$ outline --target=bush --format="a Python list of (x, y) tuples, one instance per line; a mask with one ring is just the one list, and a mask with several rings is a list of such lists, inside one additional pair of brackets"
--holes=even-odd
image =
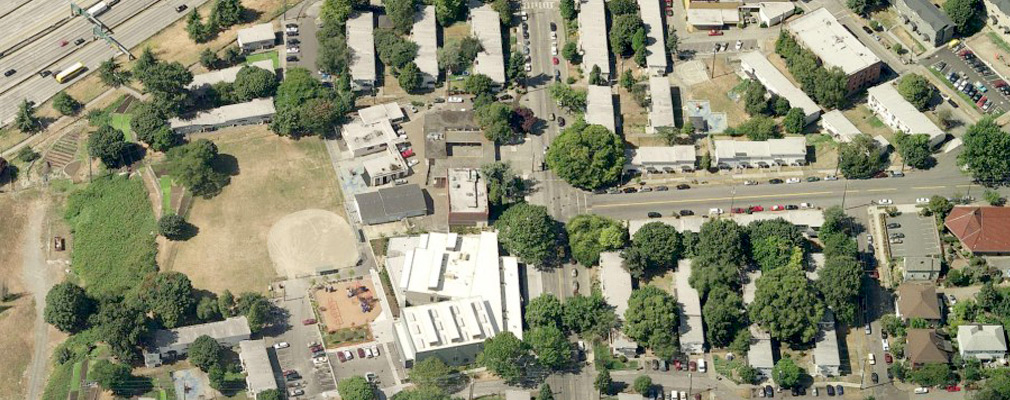
[(183, 217), (176, 214), (166, 214), (161, 217), (158, 222), (158, 228), (159, 234), (169, 239), (179, 239), (185, 234), (188, 224)]
[(40, 154), (32, 149), (30, 146), (23, 146), (18, 152), (17, 158), (23, 162), (29, 163), (39, 158)]

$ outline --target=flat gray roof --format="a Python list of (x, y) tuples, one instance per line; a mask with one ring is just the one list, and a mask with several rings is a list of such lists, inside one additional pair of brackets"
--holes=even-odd
[(504, 84), (506, 79), (504, 64), (505, 63), (502, 42), (500, 20), (499, 14), (488, 3), (480, 7), (471, 10), (471, 28), (475, 37), (481, 42), (483, 49), (477, 56), (474, 67), (475, 72), (489, 77), (498, 84)]
[(926, 0), (904, 0), (905, 4), (919, 16), (923, 21), (931, 26), (934, 31), (939, 31), (947, 27), (954, 26), (954, 24), (950, 18), (930, 1)]
[(675, 122), (673, 104), (670, 81), (667, 77), (661, 76), (654, 76), (649, 79), (651, 102), (649, 113), (650, 128), (654, 134), (657, 127), (675, 127)]
[(278, 388), (277, 383), (274, 377), (274, 371), (267, 352), (264, 340), (246, 340), (239, 342), (240, 351), (239, 355), (246, 373), (247, 388), (250, 392), (259, 393), (265, 390)]
[(437, 80), (439, 73), (439, 68), (437, 58), (437, 26), (434, 6), (425, 6), (415, 14), (415, 22), (412, 29), (412, 41), (419, 46), (417, 55), (414, 61), (422, 73), (430, 76), (433, 80)]
[(854, 36), (825, 8), (821, 8), (804, 15), (788, 24), (787, 28), (801, 45), (811, 51), (828, 67), (840, 67), (848, 76), (882, 61), (872, 51), (865, 46)]
[(347, 35), (347, 44), (352, 52), (352, 61), (350, 67), (350, 71), (353, 79), (359, 81), (375, 81), (377, 74), (376, 68), (374, 40), (373, 34), (374, 26), (373, 12), (363, 12), (347, 20), (346, 25)]
[(848, 142), (861, 133), (857, 127), (839, 110), (832, 110), (821, 115), (821, 123), (824, 129), (838, 136), (838, 140), (842, 142)]
[(786, 156), (801, 156), (806, 154), (806, 142), (804, 137), (789, 137), (778, 139), (770, 139), (765, 141), (733, 140), (714, 140), (715, 150), (714, 155), (716, 159), (756, 158), (757, 157), (764, 158)]
[(616, 118), (614, 112), (613, 95), (609, 86), (588, 85), (587, 96), (587, 111), (585, 117), (586, 122), (590, 124), (596, 124), (604, 126), (612, 132), (616, 132)]
[(610, 72), (609, 55), (609, 38), (607, 32), (605, 6), (604, 0), (588, 0), (582, 2), (578, 17), (580, 45), (583, 51), (583, 66), (586, 71), (591, 71), (594, 65), (599, 66), (603, 74), (609, 76)]
[(447, 173), (448, 177), (449, 207), (450, 212), (463, 212), (468, 213), (481, 212), (486, 213), (489, 211), (487, 187), (484, 178), (480, 174), (478, 169), (464, 168), (449, 168)]
[[(238, 72), (247, 65), (244, 64), (192, 76), (193, 80), (188, 87), (191, 90), (195, 90), (207, 85), (211, 85), (222, 82), (227, 82), (231, 83), (236, 80)], [(267, 59), (253, 62), (247, 66), (261, 68), (273, 72), (273, 60)]]
[(197, 113), (193, 118), (187, 120), (176, 117), (170, 119), (169, 124), (172, 129), (196, 125), (205, 126), (214, 126), (224, 124), (230, 121), (235, 121), (250, 118), (270, 116), (276, 113), (273, 102), (273, 98), (260, 98), (245, 103), (233, 104)]
[(667, 61), (665, 35), (663, 22), (665, 15), (660, 4), (660, 0), (638, 0), (641, 16), (643, 20), (648, 39), (646, 47), (647, 53), (646, 63), (648, 67), (666, 70), (668, 66)]
[(601, 269), (600, 274), (601, 290), (604, 297), (607, 302), (614, 307), (618, 318), (623, 320), (624, 314), (628, 307), (628, 301), (633, 290), (632, 285), (632, 278), (630, 274), (623, 266), (623, 260), (619, 252), (604, 252), (600, 254), (600, 263)]
[(274, 41), (276, 38), (276, 34), (272, 22), (268, 22), (239, 30), (237, 34), (237, 38), (240, 45), (244, 44), (268, 41)]
[(834, 324), (834, 318), (826, 311), (824, 319), (819, 325), (820, 331), (815, 343), (815, 347), (813, 355), (814, 363), (821, 366), (840, 366), (841, 364), (837, 335)]
[(742, 67), (750, 73), (765, 86), (767, 90), (788, 100), (792, 108), (800, 107), (805, 113), (805, 116), (813, 115), (821, 112), (821, 107), (814, 102), (808, 95), (789, 81), (787, 77), (768, 61), (766, 57), (757, 51), (745, 52), (740, 56)]
[(692, 145), (677, 145), (675, 146), (646, 146), (633, 149), (626, 149), (625, 152), (629, 164), (641, 166), (652, 164), (671, 163), (693, 163), (696, 159), (696, 148)]
[(384, 188), (372, 192), (368, 192), (354, 195), (363, 221), (390, 221), (399, 219), (389, 217), (407, 214), (423, 215), (428, 211), (421, 188), (415, 184), (409, 184)]
[(188, 345), (192, 343), (199, 337), (205, 335), (217, 340), (242, 336), (248, 337), (251, 333), (246, 316), (227, 318), (226, 320), (186, 326), (168, 330), (158, 330), (154, 332), (154, 346), (159, 349), (166, 347), (178, 345)]

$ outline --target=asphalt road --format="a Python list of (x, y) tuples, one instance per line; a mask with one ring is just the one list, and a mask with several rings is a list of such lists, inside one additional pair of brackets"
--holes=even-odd
[[(57, 72), (76, 62), (82, 62), (89, 70), (80, 77), (97, 69), (101, 62), (118, 54), (118, 50), (109, 46), (103, 41), (92, 41), (80, 46), (74, 46), (73, 41), (79, 38), (92, 39), (91, 24), (83, 18), (77, 16), (69, 22), (13, 54), (3, 59), (5, 68), (14, 68), (18, 72), (11, 77), (0, 79), (0, 122), (7, 123), (14, 118), (17, 108), (23, 98), (39, 103), (46, 100), (70, 83), (59, 84), (52, 77), (42, 78), (36, 74), (40, 71), (47, 69)], [(176, 6), (185, 4), (192, 8), (203, 4), (206, 0), (142, 0), (120, 2), (98, 18), (113, 30), (113, 36), (128, 48), (133, 48), (186, 14), (174, 11)], [(60, 46), (61, 40), (70, 41), (66, 46)]]
[[(0, 58), (12, 48), (18, 44), (45, 30), (69, 20), (70, 16), (69, 2), (63, 1), (39, 0), (19, 0), (15, 1), (4, 1), (0, 8)], [(77, 3), (86, 8), (95, 4), (99, 0), (84, 0)]]

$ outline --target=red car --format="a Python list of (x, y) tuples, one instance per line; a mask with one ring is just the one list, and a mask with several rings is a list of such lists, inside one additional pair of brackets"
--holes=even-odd
[(310, 351), (314, 353), (317, 352), (324, 351), (324, 347), (321, 345), (315, 345), (317, 346), (312, 346), (310, 349)]
[(892, 357), (889, 353), (885, 353), (884, 357), (887, 364), (889, 364), (893, 363), (893, 359)]
[(361, 359), (366, 358), (366, 354), (363, 348), (358, 348), (357, 351), (359, 359)]
[(720, 36), (724, 34), (722, 31), (717, 30), (713, 29), (708, 33), (708, 36)]
[(689, 371), (693, 372), (696, 371), (697, 367), (696, 361), (690, 361), (689, 364)]
[(340, 362), (344, 362), (347, 361), (347, 360), (343, 352), (341, 351), (337, 351), (339, 352), (336, 352), (338, 358)]
[(949, 385), (944, 389), (949, 392), (956, 392), (961, 391), (961, 387), (960, 387), (956, 385)]
[(408, 158), (414, 155), (414, 152), (412, 148), (409, 148), (401, 152), (401, 156), (405, 158)]
[(868, 272), (868, 276), (874, 279), (879, 279), (879, 275), (878, 271), (874, 270)]
[(559, 65), (559, 59), (556, 57), (552, 57), (552, 61), (553, 65)]
[(737, 214), (745, 213), (747, 211), (742, 208), (733, 208), (731, 211), (732, 213)]
[(310, 319), (303, 320), (303, 325), (311, 325), (316, 323), (318, 321), (315, 319), (310, 318)]
[(764, 208), (762, 206), (758, 205), (759, 206), (752, 206), (748, 209), (752, 212), (760, 212), (764, 211)]
[(976, 104), (977, 106), (982, 107), (983, 103), (984, 105), (987, 100), (987, 96), (982, 96)]
[(682, 369), (682, 364), (680, 360), (673, 360), (674, 368), (677, 371), (681, 371)]

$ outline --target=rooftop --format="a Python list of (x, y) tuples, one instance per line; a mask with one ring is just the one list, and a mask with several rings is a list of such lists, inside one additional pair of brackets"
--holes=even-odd
[[(197, 90), (207, 86), (222, 82), (232, 83), (236, 80), (238, 72), (247, 65), (243, 64), (227, 68), (216, 70), (201, 74), (194, 75), (193, 80), (188, 87), (189, 90)], [(253, 62), (247, 66), (255, 67), (274, 72), (273, 61), (269, 59)]]
[(815, 341), (815, 347), (813, 355), (813, 359), (816, 365), (825, 366), (840, 366), (841, 362), (834, 317), (827, 312), (823, 321), (819, 324), (821, 329)]
[[(478, 235), (463, 235), (452, 233), (434, 232), (420, 235), (416, 247), (405, 254), (398, 283), (403, 292), (429, 293), (451, 298), (466, 298), (486, 295), (500, 292), (501, 281), (498, 274), (490, 274), (486, 271), (499, 268), (501, 262), (498, 247), (498, 238), (496, 232), (483, 232)], [(489, 300), (496, 304), (496, 309), (501, 309), (501, 296), (489, 296)]]
[[(749, 365), (754, 368), (771, 370), (774, 366), (775, 361), (774, 356), (774, 352), (771, 339), (763, 337), (768, 335), (753, 335), (747, 357)], [(760, 329), (751, 327), (754, 329)]]
[(820, 8), (796, 19), (788, 24), (787, 28), (798, 42), (811, 51), (828, 67), (840, 67), (848, 76), (882, 61), (873, 52), (866, 47), (851, 33), (825, 8)]
[(602, 74), (606, 76), (610, 76), (609, 49), (609, 42), (606, 24), (606, 12), (604, 0), (586, 0), (581, 3), (581, 7), (578, 15), (579, 35), (579, 43), (583, 51), (583, 62), (584, 70), (590, 71), (594, 65), (600, 67)]
[(614, 112), (613, 95), (609, 86), (588, 85), (587, 98), (587, 111), (585, 115), (585, 119), (588, 124), (597, 124), (605, 127), (612, 132), (616, 132), (616, 118)]
[(374, 82), (377, 76), (376, 63), (376, 56), (373, 37), (374, 21), (372, 12), (362, 12), (346, 20), (346, 32), (347, 44), (351, 52), (353, 58), (350, 67), (351, 76), (354, 80), (361, 81), (369, 81)]
[(914, 364), (943, 363), (948, 363), (952, 350), (949, 341), (938, 335), (934, 329), (908, 329), (906, 339), (907, 341), (905, 353), (907, 358)]
[(693, 6), (687, 12), (687, 20), (691, 25), (702, 26), (718, 26), (738, 23), (740, 20), (739, 10), (735, 7), (731, 8), (704, 8)]
[(390, 102), (388, 103), (374, 105), (360, 110), (358, 113), (361, 120), (365, 125), (370, 125), (387, 120), (393, 122), (401, 120), (405, 117), (403, 111), (396, 102)]
[(270, 389), (276, 389), (278, 388), (274, 375), (274, 371), (267, 352), (264, 340), (246, 340), (239, 342), (240, 351), (239, 355), (246, 374), (247, 390), (257, 393)]
[(625, 150), (625, 155), (631, 165), (643, 165), (663, 163), (693, 163), (696, 159), (696, 148), (692, 145), (678, 145), (674, 146), (655, 146), (641, 147), (633, 149), (630, 148)]
[(268, 23), (259, 24), (248, 28), (240, 29), (237, 34), (237, 39), (240, 44), (247, 43), (253, 43), (267, 41), (272, 41), (276, 40), (276, 34), (272, 22), (266, 22)]
[(619, 252), (604, 252), (600, 254), (600, 263), (601, 269), (600, 276), (601, 288), (604, 298), (608, 304), (615, 306), (615, 311), (619, 319), (623, 319), (632, 291), (632, 278), (630, 274), (623, 266), (623, 260)]
[(932, 273), (934, 272), (939, 273), (941, 269), (941, 263), (937, 258), (931, 257), (905, 257), (904, 262), (904, 268), (905, 272), (927, 272)]
[(848, 142), (861, 133), (857, 127), (839, 110), (832, 110), (821, 115), (821, 122), (825, 129), (831, 129), (835, 131), (834, 133), (838, 135), (841, 142)]
[(665, 35), (663, 22), (665, 15), (659, 0), (638, 0), (640, 11), (644, 24), (648, 38), (646, 49), (647, 53), (646, 64), (650, 67), (664, 70), (668, 67), (666, 53)]
[(179, 117), (174, 117), (169, 120), (169, 124), (172, 129), (176, 129), (184, 127), (197, 125), (202, 126), (214, 126), (224, 124), (231, 121), (274, 115), (276, 113), (273, 102), (273, 98), (260, 98), (244, 103), (234, 104), (228, 105), (213, 109), (199, 112), (191, 119), (183, 119)]
[(715, 148), (715, 159), (755, 158), (770, 158), (784, 156), (801, 156), (806, 154), (806, 141), (804, 137), (788, 137), (780, 139), (771, 139), (764, 141), (722, 140), (714, 140)]
[(356, 194), (355, 198), (362, 221), (376, 221), (389, 220), (385, 216), (396, 215), (402, 215), (411, 211), (428, 210), (421, 188), (416, 184), (408, 184), (382, 188), (376, 191)]
[(909, 129), (908, 133), (919, 133), (928, 134), (932, 139), (939, 135), (941, 136), (946, 134), (923, 114), (904, 98), (890, 82), (885, 82), (881, 84), (868, 89), (868, 94), (874, 98), (892, 114), (895, 119), (899, 121)]
[(949, 213), (945, 221), (945, 225), (961, 242), (965, 247), (974, 252), (1010, 252), (1010, 208), (982, 206), (957, 206)]
[(400, 154), (394, 148), (388, 147), (383, 151), (358, 158), (366, 173), (373, 177), (407, 169), (407, 165)]
[[(740, 56), (741, 62), (749, 66), (758, 80), (771, 92), (788, 100), (792, 108), (801, 108), (807, 115), (816, 114), (822, 110), (807, 94), (797, 87), (758, 51), (745, 52)], [(788, 7), (793, 7), (791, 3)]]
[(481, 42), (483, 49), (477, 56), (474, 66), (474, 73), (486, 75), (498, 84), (504, 84), (506, 79), (505, 75), (503, 46), (501, 34), (500, 16), (488, 3), (477, 8), (471, 9), (471, 28), (475, 37)]
[(1007, 352), (1008, 346), (1005, 331), (1003, 326), (994, 324), (990, 325), (976, 324), (960, 325), (959, 324), (957, 334), (958, 347), (961, 352), (992, 351), (998, 351)]
[(486, 183), (477, 169), (459, 168), (448, 168), (448, 175), (449, 209), (451, 213), (487, 213), (489, 210), (488, 199), (488, 193)]
[[(803, 210), (790, 210), (772, 213), (734, 214), (728, 214), (722, 217), (731, 219), (741, 225), (747, 225), (754, 221), (775, 219), (781, 218), (795, 225), (800, 225), (815, 228), (822, 227), (824, 220), (823, 211), (813, 209), (805, 209)], [(629, 232), (632, 236), (645, 224), (652, 222), (661, 222), (673, 226), (680, 232), (690, 231), (699, 232), (702, 225), (710, 219), (699, 216), (690, 216), (688, 217), (667, 217), (655, 219), (637, 219), (628, 221)]]
[(388, 119), (379, 120), (379, 122), (372, 124), (366, 124), (359, 120), (355, 119), (345, 124), (342, 129), (342, 135), (349, 150), (355, 153), (360, 150), (372, 148), (391, 142), (397, 137), (394, 129)]
[(437, 26), (434, 6), (425, 6), (415, 14), (415, 21), (411, 35), (411, 40), (419, 46), (415, 62), (421, 72), (435, 79), (439, 77), (439, 70), (437, 56), (438, 45), (437, 44)]
[(675, 127), (673, 103), (670, 82), (667, 77), (659, 76), (655, 76), (649, 78), (651, 106), (650, 104), (649, 117), (650, 129), (654, 132), (657, 127)]
[(897, 288), (898, 300), (898, 307), (903, 318), (922, 318), (928, 320), (937, 320), (941, 318), (939, 303), (934, 284), (904, 283)]
[(478, 296), (407, 307), (401, 310), (400, 324), (396, 327), (402, 343), (413, 347), (404, 349), (408, 357), (412, 359), (416, 353), (471, 344), (481, 343), (502, 331), (501, 320), (495, 317), (493, 306), (482, 297)]
[(675, 272), (674, 279), (674, 284), (675, 296), (679, 305), (679, 310), (681, 314), (679, 330), (680, 341), (683, 343), (705, 343), (705, 338), (703, 324), (701, 304), (697, 290), (692, 287), (689, 283), (689, 278), (691, 274), (691, 260), (682, 259), (678, 262), (678, 266)]
[(929, 24), (934, 31), (938, 31), (948, 27), (954, 26), (952, 20), (929, 0), (904, 0), (904, 3), (912, 10), (927, 24)]
[(181, 327), (170, 330), (157, 330), (154, 334), (154, 344), (158, 349), (170, 346), (183, 345), (187, 346), (192, 343), (199, 337), (205, 335), (217, 339), (231, 338), (243, 336), (248, 337), (251, 332), (249, 328), (248, 322), (245, 316), (229, 318), (225, 320)]

